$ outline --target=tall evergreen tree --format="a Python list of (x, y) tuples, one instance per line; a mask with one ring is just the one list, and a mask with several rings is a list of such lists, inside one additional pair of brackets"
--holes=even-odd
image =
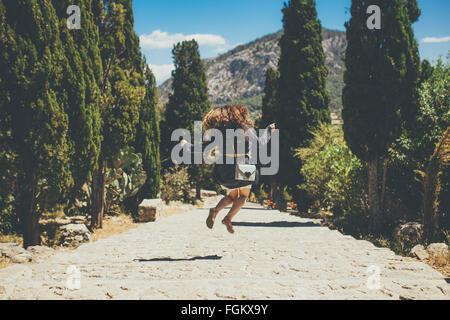
[(192, 132), (194, 128), (194, 121), (201, 121), (204, 114), (212, 108), (208, 98), (207, 80), (204, 65), (200, 57), (198, 43), (194, 40), (190, 41), (184, 41), (175, 45), (172, 52), (174, 61), (175, 69), (173, 72), (173, 82), (172, 86), (173, 92), (169, 97), (169, 101), (166, 107), (165, 125), (170, 135), (173, 130), (180, 128), (184, 128)]
[[(345, 85), (343, 92), (343, 113), (345, 138), (353, 153), (368, 164), (369, 205), (372, 219), (372, 231), (377, 232), (381, 231), (383, 223), (382, 211), (383, 207), (384, 191), (379, 181), (378, 165), (385, 155), (388, 148), (399, 135), (402, 122), (409, 124), (417, 111), (417, 86), (419, 66), (420, 62), (411, 24), (417, 20), (420, 14), (416, 0), (391, 0), (387, 1), (381, 0), (372, 1), (358, 0), (352, 0), (350, 21), (346, 24), (348, 45), (346, 53), (345, 63), (347, 69), (344, 77)], [(367, 28), (367, 9), (369, 5), (379, 5), (382, 14), (380, 30)]]
[[(260, 123), (260, 127), (264, 128), (271, 124), (275, 122), (278, 117), (277, 108), (277, 92), (279, 77), (278, 71), (270, 68), (266, 71), (265, 82), (265, 86), (263, 99), (262, 104), (262, 114)], [(276, 176), (262, 176), (261, 181), (269, 186), (269, 197), (273, 200), (277, 200), (278, 196), (274, 193), (277, 189), (276, 184)], [(269, 140), (269, 144), (271, 143)]]
[(315, 1), (311, 0), (290, 0), (283, 8), (283, 16), (284, 33), (280, 41), (281, 54), (279, 62), (279, 69), (280, 75), (278, 87), (277, 110), (279, 126), (282, 136), (280, 143), (280, 177), (285, 185), (289, 186), (302, 210), (308, 206), (306, 194), (296, 187), (302, 182), (299, 160), (293, 157), (293, 150), (304, 146), (311, 137), (310, 130), (315, 127), (321, 122), (330, 122), (330, 114), (328, 106), (329, 98), (326, 88), (326, 81), (328, 72), (325, 65), (325, 55), (322, 44), (322, 28), (316, 12)]
[(261, 127), (265, 127), (277, 120), (277, 111), (276, 107), (277, 97), (277, 89), (279, 78), (279, 71), (270, 68), (266, 71), (265, 80), (265, 86), (263, 99), (262, 104), (262, 108)]
[(94, 21), (92, 9), (92, 0), (81, 0), (77, 3), (82, 14), (82, 28), (78, 30), (68, 30), (67, 25), (67, 8), (73, 3), (69, 0), (51, 0), (55, 8), (60, 22), (60, 32), (67, 62), (66, 67), (62, 74), (66, 96), (66, 112), (69, 117), (69, 140), (71, 148), (70, 162), (72, 175), (74, 179), (74, 189), (71, 193), (72, 197), (81, 192), (81, 186), (90, 181), (98, 157), (100, 145), (100, 90), (98, 84), (102, 68), (100, 56), (98, 33)]
[(17, 172), (17, 187), (15, 191), (16, 209), (21, 225), (24, 246), (40, 245), (40, 239), (38, 222), (40, 215), (53, 201), (49, 197), (49, 190), (54, 190), (53, 194), (62, 194), (72, 182), (69, 166), (69, 146), (67, 137), (68, 117), (65, 112), (64, 81), (61, 76), (66, 67), (66, 62), (58, 28), (59, 24), (55, 11), (50, 0), (1, 0), (0, 5), (0, 111), (5, 117), (0, 135), (2, 147), (15, 155), (15, 168)]
[(101, 130), (102, 142), (96, 169), (93, 176), (91, 205), (92, 215), (92, 227), (101, 229), (105, 205), (106, 174), (108, 165), (118, 154), (121, 148), (134, 141), (135, 131), (139, 118), (139, 108), (144, 97), (145, 92), (141, 58), (137, 62), (137, 53), (139, 49), (138, 42), (129, 40), (137, 38), (133, 29), (133, 19), (131, 1), (127, 0), (105, 0), (100, 2), (100, 6), (95, 7), (94, 13), (98, 14), (96, 18), (99, 29), (100, 49), (103, 71), (100, 81), (101, 103)]
[[(169, 101), (166, 108), (164, 127), (163, 132), (164, 132), (163, 141), (164, 155), (170, 156), (170, 142), (171, 134), (175, 129), (182, 128), (189, 130), (193, 137), (194, 125), (194, 121), (201, 121), (204, 115), (211, 109), (211, 105), (208, 99), (207, 79), (203, 62), (200, 58), (198, 43), (194, 40), (179, 43), (174, 46), (173, 53), (175, 68), (173, 75), (173, 92), (169, 97)], [(190, 169), (191, 180), (196, 182), (197, 199), (200, 197), (200, 189), (203, 184), (206, 177), (205, 170), (207, 170), (206, 166), (193, 165)]]
[(146, 182), (135, 197), (131, 201), (134, 212), (141, 201), (144, 199), (152, 199), (157, 197), (160, 187), (160, 172), (161, 168), (159, 147), (160, 141), (159, 118), (157, 106), (158, 104), (158, 98), (156, 82), (155, 78), (151, 70), (147, 64), (144, 57), (145, 79), (145, 96), (140, 109), (140, 113), (135, 142), (135, 152), (142, 153), (144, 169), (147, 174), (147, 178)]

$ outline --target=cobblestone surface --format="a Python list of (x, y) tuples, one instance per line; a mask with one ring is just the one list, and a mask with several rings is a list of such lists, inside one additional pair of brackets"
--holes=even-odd
[(125, 233), (85, 244), (74, 250), (59, 251), (47, 260), (40, 263), (10, 266), (0, 271), (0, 299), (446, 299), (450, 299), (450, 286), (442, 275), (424, 263), (410, 261), (396, 255), (388, 249), (377, 248), (367, 241), (361, 241), (321, 226), (314, 220), (300, 218), (273, 210), (265, 210), (253, 204), (248, 204), (236, 217), (234, 222), (236, 233), (232, 236), (220, 222), (225, 212), (220, 213), (213, 230), (207, 229), (205, 223), (208, 209), (198, 209), (164, 218), (159, 221), (142, 225)]

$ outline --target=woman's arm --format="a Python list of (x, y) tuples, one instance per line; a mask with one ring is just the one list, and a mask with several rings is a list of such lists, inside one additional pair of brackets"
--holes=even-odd
[[(184, 139), (181, 139), (179, 143), (183, 150), (190, 153), (194, 153), (194, 144), (189, 143), (189, 142)], [(208, 155), (208, 158), (211, 160), (215, 160), (215, 155), (220, 153), (218, 150), (217, 145), (216, 148), (212, 150), (211, 151)], [(203, 154), (204, 149), (211, 143), (207, 141), (202, 143), (202, 147), (201, 149)]]

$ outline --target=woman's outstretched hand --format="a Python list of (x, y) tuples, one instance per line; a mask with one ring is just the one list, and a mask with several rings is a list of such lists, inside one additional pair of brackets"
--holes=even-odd
[(184, 147), (186, 145), (187, 141), (185, 139), (181, 139), (180, 142), (181, 147)]
[(270, 128), (272, 132), (276, 129), (276, 127), (275, 123), (273, 123), (269, 125)]

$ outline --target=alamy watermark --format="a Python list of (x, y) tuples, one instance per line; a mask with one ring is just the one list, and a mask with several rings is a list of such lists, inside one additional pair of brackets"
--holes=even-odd
[[(264, 139), (268, 134), (267, 129), (260, 129), (258, 135), (255, 129), (251, 128), (245, 131), (242, 129), (227, 129), (225, 133), (225, 140), (222, 132), (217, 129), (210, 129), (202, 133), (202, 121), (195, 121), (194, 126), (194, 138), (193, 141), (190, 133), (187, 129), (177, 129), (172, 132), (171, 141), (180, 141), (181, 139), (187, 141), (192, 150), (188, 150), (185, 145), (179, 144), (173, 147), (171, 154), (172, 162), (176, 164), (198, 165), (207, 164), (257, 164), (262, 165), (260, 171), (261, 175), (273, 176), (277, 174), (279, 170), (279, 130), (273, 129), (270, 133), (270, 155), (268, 151), (268, 138)], [(213, 141), (205, 147), (204, 147), (203, 141), (208, 142)], [(242, 156), (235, 157), (234, 154), (241, 155), (249, 155), (248, 157)], [(250, 149), (246, 150), (246, 143)]]
[(372, 265), (368, 267), (366, 271), (366, 275), (368, 276), (366, 284), (366, 287), (370, 290), (380, 290), (381, 288), (381, 268), (378, 266)]
[(381, 10), (379, 6), (377, 5), (370, 5), (367, 9), (366, 13), (371, 15), (367, 20), (367, 27), (370, 31), (375, 29), (380, 30), (381, 28)]
[(66, 273), (68, 276), (66, 282), (66, 288), (70, 290), (79, 290), (81, 287), (81, 272), (76, 266), (72, 265), (67, 268)]
[[(81, 8), (77, 5), (68, 5), (66, 12), (69, 16), (67, 19), (67, 25), (68, 29), (73, 30), (77, 30), (81, 29)], [(370, 30), (377, 29), (377, 30), (381, 29), (381, 8), (377, 5), (369, 5), (366, 12), (367, 14), (371, 14), (367, 20), (367, 28)]]

